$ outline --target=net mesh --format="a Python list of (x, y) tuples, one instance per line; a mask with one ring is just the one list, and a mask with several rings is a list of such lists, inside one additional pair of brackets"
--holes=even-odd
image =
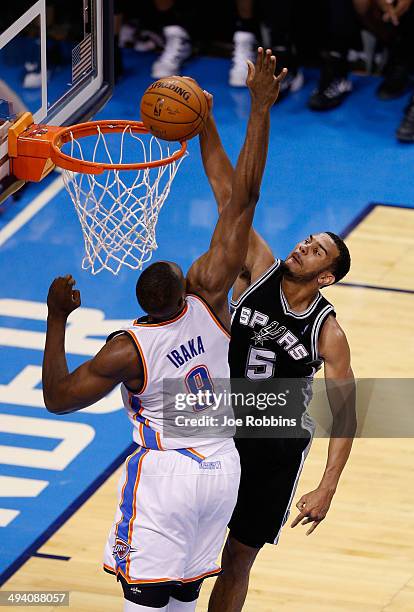
[[(105, 170), (103, 174), (95, 175), (63, 170), (64, 183), (74, 205), (81, 225), (85, 248), (85, 255), (82, 262), (82, 268), (96, 274), (105, 269), (116, 275), (124, 265), (132, 269), (139, 269), (152, 258), (153, 251), (157, 249), (156, 228), (159, 214), (169, 193), (173, 180), (184, 157), (156, 168), (147, 168), (139, 170)], [(78, 140), (71, 132), (69, 142), (64, 146), (69, 148), (62, 151), (78, 159), (110, 164), (149, 162), (167, 158), (179, 149), (179, 143), (165, 143), (150, 135), (134, 133), (129, 125), (119, 134), (104, 134), (97, 125), (96, 136)]]

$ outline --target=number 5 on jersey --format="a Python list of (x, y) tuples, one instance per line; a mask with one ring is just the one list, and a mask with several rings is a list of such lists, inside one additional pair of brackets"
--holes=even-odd
[(249, 379), (254, 381), (267, 379), (273, 377), (276, 363), (276, 353), (268, 349), (257, 349), (256, 347), (250, 346), (246, 368), (246, 377)]

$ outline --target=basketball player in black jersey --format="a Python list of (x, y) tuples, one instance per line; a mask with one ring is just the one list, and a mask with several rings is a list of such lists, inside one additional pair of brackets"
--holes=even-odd
[[(296, 438), (237, 438), (236, 445), (240, 454), (242, 471), (238, 499), (229, 527), (230, 533), (223, 552), (222, 565), (224, 572), (217, 580), (209, 604), (209, 612), (237, 612), (242, 609), (247, 592), (250, 570), (258, 553), (265, 543), (277, 543), (280, 531), (287, 519), (299, 476), (312, 438), (313, 423), (306, 411), (311, 394), (301, 392), (310, 387), (314, 375), (323, 363), (329, 402), (333, 416), (333, 425), (325, 471), (316, 489), (302, 496), (296, 505), (300, 512), (290, 526), (311, 524), (306, 534), (311, 534), (327, 514), (341, 474), (349, 455), (356, 426), (355, 407), (355, 388), (347, 339), (336, 319), (334, 308), (320, 293), (320, 289), (341, 280), (350, 269), (350, 254), (341, 238), (330, 232), (314, 233), (298, 243), (284, 261), (276, 259), (267, 243), (252, 229), (250, 233), (248, 253), (244, 267), (233, 288), (233, 312), (229, 360), (232, 380), (245, 378), (253, 389), (262, 390), (266, 384), (277, 385), (278, 379), (296, 378), (301, 398), (292, 409), (301, 415), (300, 426), (302, 434)], [(221, 212), (231, 197), (233, 169), (221, 142), (211, 114), (200, 141), (203, 164)]]
[[(271, 108), (277, 99), (281, 82), (286, 74), (286, 70), (275, 76), (276, 59), (270, 50), (259, 48), (255, 65), (249, 64), (248, 85), (251, 97), (251, 109), (245, 141), (235, 170), (232, 200), (218, 220), (209, 249), (195, 261), (185, 277), (177, 264), (170, 262), (157, 262), (148, 267), (139, 277), (137, 285), (137, 297), (141, 306), (147, 312), (146, 323), (166, 325), (187, 314), (187, 294), (196, 293), (214, 310), (227, 328), (230, 328), (228, 293), (240, 271), (248, 250), (248, 239), (266, 160)], [(64, 414), (79, 410), (94, 403), (109, 393), (117, 384), (122, 383), (136, 396), (145, 385), (146, 371), (141, 352), (129, 334), (112, 334), (98, 354), (72, 372), (68, 370), (64, 345), (67, 319), (71, 312), (80, 306), (80, 293), (74, 289), (75, 280), (69, 275), (53, 282), (49, 290), (47, 330), (43, 366), (43, 390), (45, 405), (53, 414)], [(162, 577), (176, 574), (154, 575), (155, 582), (136, 585), (120, 575), (125, 598), (124, 611), (151, 611), (188, 612), (195, 609), (203, 575), (187, 580), (172, 580)], [(160, 516), (178, 515), (186, 526), (190, 519), (180, 514), (169, 497), (160, 493), (156, 504), (158, 535), (167, 539), (177, 537), (161, 530)], [(199, 516), (211, 517), (208, 495), (203, 497), (204, 510)], [(187, 564), (194, 551), (188, 549), (188, 555), (183, 554), (180, 562)], [(124, 542), (127, 551), (121, 558), (116, 550), (114, 556), (124, 560), (129, 554), (129, 542)], [(226, 361), (227, 341), (223, 335), (224, 365)], [(133, 496), (137, 495), (136, 488), (140, 477), (137, 473)], [(220, 494), (230, 499), (224, 486)], [(154, 572), (159, 570), (154, 556)], [(128, 538), (132, 529), (129, 521)], [(152, 531), (148, 524), (142, 528)], [(148, 561), (152, 555), (148, 549)]]

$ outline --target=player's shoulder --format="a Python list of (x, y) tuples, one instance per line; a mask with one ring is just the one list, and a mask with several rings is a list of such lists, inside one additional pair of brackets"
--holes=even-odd
[(249, 294), (271, 277), (274, 277), (274, 273), (277, 272), (281, 273), (281, 260), (273, 257), (266, 262), (266, 265), (260, 265), (251, 272), (247, 272), (244, 268), (238, 277), (233, 288), (232, 301), (233, 307), (237, 306), (246, 295)]
[(336, 316), (331, 313), (327, 317), (321, 330), (319, 338), (319, 351), (322, 355), (328, 350), (340, 349), (349, 346), (345, 332), (337, 320)]
[(259, 261), (253, 265), (250, 271), (250, 284), (254, 284), (259, 280), (271, 270), (280, 269), (281, 260), (275, 257), (272, 253), (267, 253), (266, 257), (262, 257), (260, 261)]
[(121, 330), (111, 334), (108, 338), (106, 343), (90, 362), (90, 366), (92, 370), (102, 376), (111, 378), (115, 377), (120, 382), (136, 381), (140, 376), (142, 368), (142, 363), (139, 352), (139, 348), (135, 344), (133, 338), (125, 331)]
[(213, 303), (212, 305), (206, 298), (201, 295), (192, 293), (188, 293), (186, 298), (192, 307), (196, 317), (202, 315), (204, 320), (204, 324), (210, 324), (215, 326), (213, 327), (218, 327), (229, 338), (230, 323), (229, 310), (227, 303), (220, 308), (215, 307)]
[(246, 264), (250, 274), (250, 282), (254, 283), (267, 269), (273, 265), (275, 261), (275, 257), (272, 250), (262, 236), (252, 229), (249, 238), (249, 245)]
[(122, 354), (127, 356), (132, 355), (136, 356), (136, 342), (133, 334), (130, 330), (124, 329), (126, 330), (118, 330), (110, 334), (107, 339), (105, 346), (107, 351), (118, 355)]

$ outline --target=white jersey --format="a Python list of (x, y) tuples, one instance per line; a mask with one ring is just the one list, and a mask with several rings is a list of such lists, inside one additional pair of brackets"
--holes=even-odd
[[(141, 389), (133, 392), (122, 383), (121, 390), (124, 403), (129, 418), (134, 427), (133, 435), (134, 441), (142, 447), (157, 450), (168, 450), (175, 449), (196, 459), (202, 460), (227, 445), (229, 449), (233, 447), (232, 433), (229, 427), (225, 432), (203, 438), (203, 431), (199, 428), (191, 434), (183, 435), (183, 419), (174, 403), (178, 393), (184, 394), (195, 393), (200, 389), (214, 386), (214, 379), (229, 380), (230, 376), (228, 361), (229, 333), (223, 327), (203, 300), (196, 295), (187, 295), (185, 308), (176, 318), (160, 323), (148, 323), (137, 320), (125, 331), (131, 336), (135, 343), (144, 367), (144, 381)], [(202, 412), (209, 413), (208, 408)]]
[[(195, 436), (180, 438), (183, 434), (173, 423), (166, 432), (165, 421), (176, 412), (168, 403), (170, 395), (163, 392), (163, 387), (171, 385), (184, 394), (195, 388), (206, 389), (210, 383), (219, 386), (216, 379), (229, 379), (228, 355), (229, 335), (200, 297), (190, 295), (182, 312), (174, 319), (156, 324), (135, 321), (126, 331), (135, 342), (144, 367), (144, 381), (141, 389), (134, 392), (122, 384), (122, 394), (128, 415), (134, 427), (134, 439), (138, 446), (127, 459), (119, 483), (119, 503), (104, 553), (104, 569), (123, 578), (138, 589), (140, 584), (185, 584), (218, 574), (220, 570), (216, 562), (237, 497), (240, 475), (240, 461), (231, 434), (203, 438), (200, 427), (195, 428)], [(202, 414), (208, 413), (210, 408), (203, 407)]]

